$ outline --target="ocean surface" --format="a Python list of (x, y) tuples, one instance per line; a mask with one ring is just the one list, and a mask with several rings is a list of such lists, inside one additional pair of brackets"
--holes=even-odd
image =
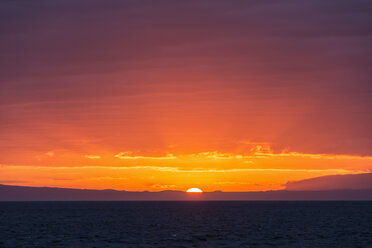
[(372, 247), (372, 202), (4, 202), (0, 203), (0, 247), (214, 247), (366, 247)]

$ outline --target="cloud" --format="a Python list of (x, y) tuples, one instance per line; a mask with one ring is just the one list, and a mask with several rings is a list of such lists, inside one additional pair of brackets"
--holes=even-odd
[(101, 159), (101, 156), (97, 155), (85, 155), (84, 157), (88, 158), (89, 159)]
[[(14, 155), (64, 149), (86, 154), (96, 147), (114, 151), (123, 160), (135, 160), (148, 159), (137, 155), (120, 154), (120, 150), (157, 149), (165, 152), (169, 144), (176, 144), (181, 152), (218, 151), (230, 141), (248, 140), (275, 145), (280, 151), (286, 148), (295, 152), (291, 156), (303, 154), (323, 154), (372, 156), (371, 110), (372, 106), (372, 76), (370, 68), (372, 32), (369, 24), (372, 20), (372, 4), (368, 1), (292, 1), (288, 0), (270, 1), (147, 1), (143, 4), (137, 1), (35, 1), (0, 2), (0, 53), (2, 57), (0, 64), (0, 138), (1, 156), (7, 161), (14, 161)], [(224, 159), (223, 155), (209, 154), (210, 158)], [(76, 140), (87, 140), (83, 145)], [(166, 156), (154, 159), (171, 159)]]
[(150, 186), (150, 188), (157, 189), (172, 189), (178, 186), (174, 185), (160, 184), (159, 184), (153, 184), (148, 186)]
[(305, 158), (316, 159), (345, 160), (372, 160), (372, 156), (364, 156), (352, 155), (332, 154), (310, 154), (294, 152), (273, 153), (265, 152), (266, 153), (258, 152), (254, 152), (254, 157), (262, 158), (267, 157), (296, 157)]
[(133, 152), (128, 151), (126, 152), (122, 152), (115, 155), (116, 158), (123, 159), (135, 160), (140, 159), (156, 160), (160, 160), (167, 159), (165, 160), (171, 159), (175, 159), (176, 157), (171, 154), (170, 153), (165, 156), (143, 156), (133, 155)]
[(269, 168), (236, 168), (226, 169), (210, 168), (212, 169), (204, 168), (195, 168), (189, 169), (180, 167), (158, 166), (102, 166), (55, 166), (51, 167), (47, 166), (42, 166), (10, 165), (0, 164), (1, 168), (19, 168), (17, 169), (26, 168), (38, 169), (55, 170), (78, 169), (94, 169), (117, 170), (154, 170), (162, 172), (187, 173), (226, 173), (249, 172), (325, 172), (329, 173), (331, 172), (341, 174), (356, 172), (351, 170), (343, 169), (291, 169)]
[(53, 152), (46, 152), (45, 155), (51, 157), (52, 157), (56, 154)]
[(19, 180), (0, 180), (0, 184), (22, 184), (26, 182), (27, 181)]

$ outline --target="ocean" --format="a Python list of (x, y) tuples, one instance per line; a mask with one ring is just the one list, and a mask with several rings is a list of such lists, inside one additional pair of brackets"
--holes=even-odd
[(317, 247), (372, 247), (372, 202), (292, 202), (222, 201), (218, 202), (198, 201), (186, 202), (0, 202), (0, 247), (186, 247)]

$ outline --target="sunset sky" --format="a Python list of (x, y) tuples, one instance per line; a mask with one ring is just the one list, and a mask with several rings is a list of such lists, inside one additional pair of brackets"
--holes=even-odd
[(204, 191), (253, 191), (282, 189), (287, 182), (326, 175), (349, 174), (372, 172), (372, 2), (365, 0), (311, 0), (232, 0), (183, 1), (165, 0), (122, 1), (80, 0), (6, 0), (0, 2), (0, 184), (99, 189), (105, 188), (142, 191), (183, 190), (196, 186)]

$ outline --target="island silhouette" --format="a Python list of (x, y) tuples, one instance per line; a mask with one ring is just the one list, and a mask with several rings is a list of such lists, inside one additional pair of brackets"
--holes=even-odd
[(236, 201), (257, 200), (272, 201), (276, 200), (285, 201), (315, 200), (372, 200), (372, 173), (364, 173), (366, 174), (348, 175), (326, 176), (287, 183), (285, 190), (245, 192), (225, 192), (219, 191), (209, 192), (205, 192), (198, 194), (194, 194), (181, 191), (173, 191), (169, 190), (156, 192), (142, 191), (124, 191), (108, 189), (104, 190), (79, 189), (44, 187), (35, 187), (4, 185), (0, 185), (0, 201), (189, 201), (195, 200), (218, 201)]

